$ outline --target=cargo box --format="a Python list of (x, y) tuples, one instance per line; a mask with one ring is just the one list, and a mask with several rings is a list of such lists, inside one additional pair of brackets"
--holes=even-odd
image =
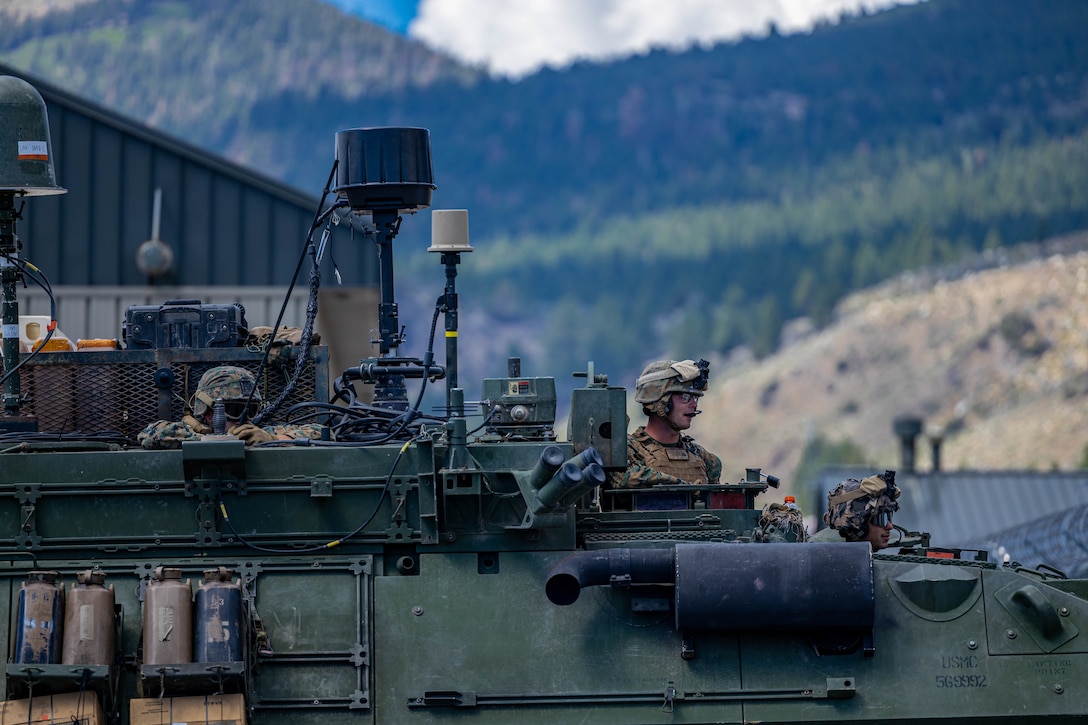
[(0, 725), (106, 725), (103, 709), (96, 694), (92, 691), (36, 696), (31, 699), (0, 701)]
[(198, 300), (174, 300), (155, 306), (129, 306), (122, 327), (122, 335), (128, 349), (237, 347), (243, 344), (248, 333), (248, 324), (245, 318), (245, 308), (240, 304), (203, 304)]
[(130, 701), (130, 725), (245, 725), (246, 720), (244, 695), (240, 694), (226, 694), (224, 695), (163, 698), (134, 699)]
[[(21, 385), (25, 400), (20, 413), (37, 418), (39, 432), (78, 432), (118, 431), (133, 441), (146, 425), (157, 420), (181, 420), (201, 377), (207, 370), (220, 365), (238, 366), (257, 374), (264, 353), (244, 348), (109, 350), (59, 352), (31, 357), (21, 370)], [(283, 423), (290, 406), (314, 400), (325, 402), (329, 399), (328, 363), (329, 349), (323, 346), (310, 347), (302, 376), (275, 416), (267, 419), (265, 424)], [(282, 357), (270, 363), (259, 378), (259, 391), (264, 401), (272, 401), (282, 395), (292, 375), (300, 348), (288, 347)]]

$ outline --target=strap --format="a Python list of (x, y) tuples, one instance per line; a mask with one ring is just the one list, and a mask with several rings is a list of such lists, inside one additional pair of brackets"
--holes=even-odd
[(649, 382), (676, 377), (682, 382), (687, 382), (695, 379), (700, 375), (700, 370), (694, 361), (689, 359), (683, 361), (672, 363), (668, 368), (641, 376), (636, 380), (636, 385), (642, 385)]
[(886, 492), (887, 488), (886, 482), (878, 476), (874, 475), (863, 479), (857, 489), (837, 495), (829, 500), (829, 505), (834, 506), (846, 502), (867, 496), (874, 498)]

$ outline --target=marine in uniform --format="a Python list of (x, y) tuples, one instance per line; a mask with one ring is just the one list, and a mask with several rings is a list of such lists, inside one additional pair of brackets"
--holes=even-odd
[(259, 427), (248, 422), (259, 409), (261, 399), (254, 376), (247, 370), (234, 366), (218, 366), (205, 372), (200, 379), (192, 403), (192, 415), (185, 415), (181, 421), (157, 421), (150, 424), (138, 435), (138, 440), (144, 449), (177, 449), (184, 441), (201, 439), (206, 435), (213, 433), (213, 410), (217, 400), (223, 400), (226, 421), (225, 432), (243, 441), (249, 446), (264, 442), (304, 438), (321, 439), (324, 427), (317, 423), (277, 425)]
[(880, 474), (860, 479), (850, 478), (846, 479), (828, 493), (828, 509), (823, 518), (827, 528), (820, 530), (809, 539), (814, 542), (868, 541), (876, 552), (889, 546), (893, 515), (899, 508), (898, 499), (901, 492), (894, 482), (894, 475)]
[(637, 380), (635, 401), (642, 404), (644, 413), (648, 416), (647, 423), (628, 435), (628, 466), (624, 471), (612, 474), (610, 484), (613, 489), (641, 488), (658, 485), (697, 484), (719, 484), (723, 464), (718, 456), (708, 451), (684, 432), (691, 427), (694, 417), (699, 414), (698, 401), (707, 388), (709, 362), (688, 360), (681, 361), (665, 360), (652, 363), (645, 368)]

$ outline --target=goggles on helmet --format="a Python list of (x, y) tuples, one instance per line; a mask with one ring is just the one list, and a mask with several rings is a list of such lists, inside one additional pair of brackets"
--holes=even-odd
[(258, 409), (258, 404), (254, 401), (247, 404), (246, 400), (224, 400), (224, 408), (227, 419), (232, 420), (240, 420), (244, 412), (248, 420), (252, 418), (256, 415)]
[(883, 511), (877, 513), (870, 517), (869, 523), (880, 528), (885, 528), (892, 520), (892, 512), (887, 511)]

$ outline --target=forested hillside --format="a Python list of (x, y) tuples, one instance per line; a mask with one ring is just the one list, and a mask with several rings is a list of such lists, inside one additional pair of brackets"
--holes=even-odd
[(441, 82), (472, 83), (480, 73), (317, 0), (39, 0), (0, 0), (0, 56), (6, 63), (31, 72), (130, 117), (306, 189), (320, 183), (283, 160), (285, 156), (314, 156), (323, 162), (332, 146), (331, 135), (324, 134), (319, 148), (307, 138), (288, 138), (259, 107), (270, 99), (291, 96), (301, 105), (289, 115), (316, 124), (314, 100), (331, 89), (341, 98), (357, 100), (368, 95), (400, 92)]
[[(512, 353), (528, 357), (527, 370), (560, 374), (590, 360), (622, 380), (659, 354), (696, 358), (745, 346), (761, 357), (777, 349), (784, 323), (801, 316), (825, 325), (844, 294), (911, 269), (953, 261), (967, 254), (1088, 227), (1088, 2), (1064, 0), (1029, 5), (1017, 0), (933, 0), (819, 27), (810, 34), (757, 38), (679, 53), (660, 51), (625, 60), (542, 72), (517, 82), (493, 80), (313, 0), (221, 3), (210, 0), (89, 0), (0, 26), (0, 59), (317, 194), (329, 170), (334, 133), (349, 126), (408, 125), (430, 128), (436, 177), (435, 208), (469, 208), (475, 252), (463, 267), (460, 289), (476, 308), (464, 317), (480, 364)], [(434, 276), (434, 260), (421, 253), (429, 226), (415, 218), (404, 225), (398, 253), (398, 274)]]

